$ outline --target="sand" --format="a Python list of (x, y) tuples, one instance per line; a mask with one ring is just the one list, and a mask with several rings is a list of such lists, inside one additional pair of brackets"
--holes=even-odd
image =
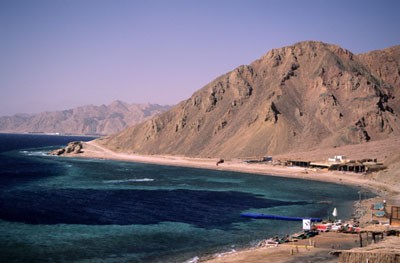
[(283, 244), (277, 246), (249, 249), (229, 254), (222, 255), (206, 261), (210, 263), (221, 263), (250, 262), (254, 263), (269, 262), (279, 263), (288, 262), (337, 262), (337, 257), (329, 254), (329, 252), (335, 249), (349, 249), (359, 245), (359, 240), (358, 235), (341, 233), (326, 232), (309, 239)]
[[(191, 158), (178, 156), (156, 155), (151, 155), (147, 156), (134, 154), (117, 153), (103, 147), (94, 141), (83, 143), (83, 153), (77, 154), (70, 154), (67, 156), (76, 157), (104, 159), (147, 163), (186, 167), (243, 172), (265, 175), (312, 180), (357, 186), (361, 188), (367, 188), (379, 195), (376, 198), (363, 201), (362, 206), (366, 212), (371, 203), (381, 201), (384, 199), (388, 200), (388, 206), (393, 205), (400, 206), (400, 195), (398, 187), (373, 180), (361, 174), (327, 171), (315, 169), (308, 169), (297, 167), (289, 167), (278, 165), (255, 163), (249, 164), (242, 161), (244, 160), (227, 160), (217, 166), (218, 159), (206, 158)], [(338, 258), (329, 254), (329, 252), (335, 249), (350, 249), (359, 246), (358, 238), (358, 234), (349, 234), (331, 232), (318, 235), (311, 239), (303, 240), (266, 248), (251, 248), (214, 257), (205, 261), (210, 263), (223, 262), (273, 262), (277, 263), (284, 262), (337, 262)], [(371, 219), (369, 213), (364, 212), (364, 216), (361, 220), (362, 223)], [(310, 246), (310, 242), (315, 243), (316, 247)]]
[(114, 152), (96, 143), (95, 141), (83, 143), (83, 153), (79, 154), (70, 154), (69, 156), (127, 161), (135, 162), (188, 167), (208, 169), (233, 171), (284, 177), (327, 182), (357, 186), (370, 189), (386, 198), (384, 195), (392, 195), (400, 194), (397, 186), (387, 184), (366, 178), (363, 174), (349, 173), (334, 171), (328, 171), (317, 169), (309, 169), (298, 167), (291, 167), (260, 163), (254, 163), (250, 164), (238, 159), (234, 160), (225, 160), (223, 164), (216, 165), (219, 159), (207, 158), (192, 158), (180, 156), (156, 155), (140, 155)]

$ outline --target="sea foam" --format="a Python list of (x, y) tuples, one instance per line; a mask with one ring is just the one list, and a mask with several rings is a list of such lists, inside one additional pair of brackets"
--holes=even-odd
[(118, 184), (132, 182), (151, 182), (155, 180), (151, 178), (140, 178), (138, 179), (131, 179), (115, 180), (107, 180), (103, 181), (103, 183), (110, 184)]
[(47, 152), (43, 151), (30, 151), (22, 150), (24, 151), (21, 151), (19, 152), (25, 155), (32, 156), (47, 156)]

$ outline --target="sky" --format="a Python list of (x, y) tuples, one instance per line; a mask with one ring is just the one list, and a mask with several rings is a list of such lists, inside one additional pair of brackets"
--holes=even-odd
[(90, 104), (98, 105), (110, 103), (116, 99), (132, 103), (142, 103), (175, 104), (187, 98), (217, 77), (241, 65), (249, 64), (272, 49), (290, 45), (304, 40), (315, 40), (339, 45), (357, 54), (400, 44), (400, 1), (396, 0), (335, 0), (197, 0), (0, 0), (0, 116), (47, 111), (62, 110)]

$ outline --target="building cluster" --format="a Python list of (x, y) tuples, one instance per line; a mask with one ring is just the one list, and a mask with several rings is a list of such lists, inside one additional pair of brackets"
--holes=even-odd
[(317, 162), (302, 160), (288, 160), (284, 162), (274, 161), (271, 156), (264, 157), (259, 159), (251, 159), (244, 161), (247, 163), (263, 163), (268, 162), (274, 164), (278, 164), (288, 166), (296, 166), (300, 167), (309, 168), (325, 169), (331, 171), (339, 171), (359, 173), (364, 173), (377, 171), (382, 170), (386, 168), (383, 164), (376, 159), (370, 159), (353, 160), (349, 159), (345, 156), (341, 155), (337, 155), (330, 158), (328, 158), (327, 161)]

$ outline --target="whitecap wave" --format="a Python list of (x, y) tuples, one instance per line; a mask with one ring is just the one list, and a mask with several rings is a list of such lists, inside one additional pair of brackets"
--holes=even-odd
[(151, 182), (155, 180), (151, 178), (140, 178), (138, 179), (131, 179), (115, 180), (107, 180), (103, 181), (103, 183), (110, 184), (116, 184), (132, 182)]
[(222, 257), (226, 255), (232, 254), (238, 252), (234, 249), (230, 249), (232, 250), (225, 252), (217, 253), (213, 255), (213, 258), (218, 258)]
[(184, 262), (185, 263), (195, 263), (199, 262), (200, 258), (196, 256)]
[(46, 156), (48, 155), (46, 151), (30, 151), (22, 150), (24, 151), (21, 151), (19, 152), (25, 155), (32, 156)]

